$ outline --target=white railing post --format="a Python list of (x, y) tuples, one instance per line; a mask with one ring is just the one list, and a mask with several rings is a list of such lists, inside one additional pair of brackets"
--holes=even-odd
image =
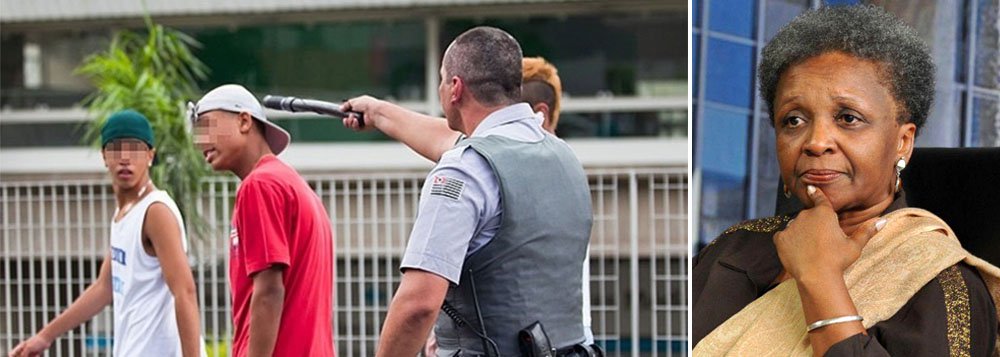
[(628, 171), (629, 195), (629, 235), (630, 257), (630, 299), (631, 321), (631, 349), (633, 357), (638, 357), (640, 349), (639, 312), (639, 271), (638, 238), (638, 196), (636, 172), (633, 170)]

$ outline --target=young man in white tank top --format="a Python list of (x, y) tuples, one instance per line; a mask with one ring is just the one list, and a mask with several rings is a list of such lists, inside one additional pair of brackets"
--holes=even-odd
[(38, 356), (50, 346), (54, 339), (90, 319), (109, 304), (113, 304), (114, 328), (113, 356), (199, 356), (205, 354), (200, 328), (194, 280), (186, 256), (187, 244), (181, 215), (174, 202), (165, 191), (157, 190), (148, 174), (155, 157), (153, 133), (147, 118), (133, 110), (124, 110), (110, 116), (102, 129), (102, 155), (111, 178), (117, 203), (110, 236), (111, 247), (105, 256), (97, 279), (64, 311), (31, 338), (19, 344), (10, 352), (11, 356)]

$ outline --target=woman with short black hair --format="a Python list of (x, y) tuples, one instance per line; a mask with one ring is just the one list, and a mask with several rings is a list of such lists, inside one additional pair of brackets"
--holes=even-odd
[(784, 194), (797, 196), (807, 207), (796, 214), (749, 221), (733, 226), (697, 255), (693, 273), (694, 355), (811, 355), (988, 356), (996, 351), (998, 321), (996, 303), (1000, 298), (1000, 270), (963, 250), (948, 225), (928, 211), (906, 207), (899, 176), (912, 152), (914, 139), (926, 119), (934, 93), (934, 67), (924, 44), (911, 28), (876, 6), (828, 7), (803, 14), (786, 26), (763, 50), (759, 73), (760, 92), (768, 107), (774, 129)]

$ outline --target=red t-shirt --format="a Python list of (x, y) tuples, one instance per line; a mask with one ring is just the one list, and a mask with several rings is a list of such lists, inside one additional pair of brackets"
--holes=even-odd
[(261, 159), (241, 184), (237, 193), (230, 237), (230, 278), (232, 297), (234, 333), (233, 354), (238, 357), (246, 356), (248, 349), (254, 274), (275, 265), (284, 266), (283, 276), (285, 299), (273, 356), (333, 356), (332, 315), (333, 275), (333, 239), (329, 217), (319, 198), (295, 170), (270, 154)]

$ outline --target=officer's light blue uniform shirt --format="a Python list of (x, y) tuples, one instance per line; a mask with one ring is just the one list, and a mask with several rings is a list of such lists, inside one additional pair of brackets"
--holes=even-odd
[[(487, 160), (474, 150), (466, 146), (461, 146), (444, 153), (435, 168), (428, 174), (422, 189), (417, 217), (401, 265), (401, 269), (415, 268), (439, 275), (454, 284), (458, 284), (464, 259), (487, 243), (496, 235), (501, 223), (502, 209), (499, 183)], [(495, 111), (482, 121), (471, 136), (476, 137), (498, 135), (524, 142), (538, 142), (548, 135), (541, 127), (541, 122), (528, 104), (520, 103)]]

